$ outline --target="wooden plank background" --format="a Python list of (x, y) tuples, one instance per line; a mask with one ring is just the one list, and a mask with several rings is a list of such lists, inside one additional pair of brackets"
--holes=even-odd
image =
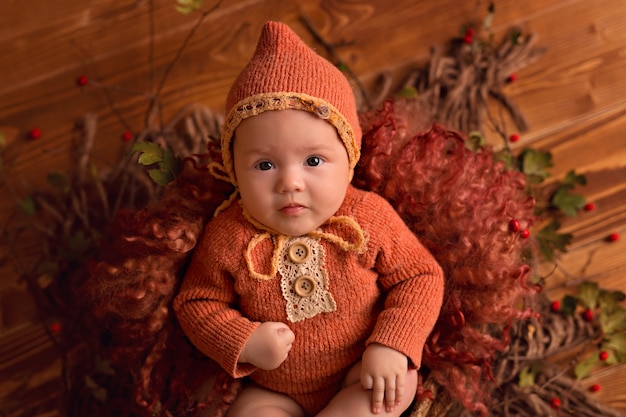
[[(0, 193), (0, 224), (4, 228), (25, 226), (26, 220), (15, 215), (15, 201), (46, 185), (46, 173), (68, 169), (75, 146), (75, 126), (88, 112), (98, 115), (98, 133), (93, 154), (102, 170), (118, 160), (128, 145), (120, 139), (123, 131), (139, 132), (143, 126), (148, 100), (146, 93), (153, 92), (197, 21), (197, 15), (184, 16), (174, 10), (175, 0), (33, 0), (27, 3), (16, 0), (0, 1), (0, 130), (9, 141), (2, 154), (2, 173)], [(514, 148), (530, 146), (551, 151), (554, 157), (553, 178), (561, 178), (570, 168), (587, 176), (588, 186), (577, 190), (596, 204), (596, 209), (565, 221), (564, 228), (575, 235), (573, 245), (550, 276), (547, 291), (557, 298), (583, 277), (610, 289), (626, 290), (626, 76), (626, 2), (622, 0), (495, 0), (494, 35), (501, 36), (514, 26), (538, 37), (537, 46), (547, 49), (544, 55), (518, 73), (518, 80), (506, 87), (506, 93), (518, 104), (531, 126)], [(366, 87), (372, 88), (381, 72), (392, 74), (397, 84), (410, 69), (420, 67), (429, 59), (431, 46), (441, 46), (467, 23), (480, 23), (487, 13), (488, 1), (366, 0), (224, 0), (218, 9), (204, 19), (170, 73), (161, 93), (163, 120), (168, 120), (187, 104), (200, 103), (220, 112), (229, 85), (251, 55), (262, 24), (267, 20), (281, 20), (291, 25), (310, 45), (325, 53), (299, 19), (304, 13), (328, 42), (347, 43), (336, 50)], [(15, 241), (0, 241), (0, 394), (0, 415), (56, 416), (54, 386), (58, 386), (60, 365), (53, 346), (39, 323), (34, 303), (19, 276), (40, 246), (25, 234)], [(626, 411), (626, 366), (616, 366), (595, 375), (584, 384), (602, 383), (598, 398)], [(111, 108), (104, 90), (92, 86), (78, 88), (74, 82), (81, 73), (102, 84), (119, 86), (109, 92), (116, 111)], [(28, 403), (32, 414), (18, 414), (27, 405), (18, 398), (4, 398), (2, 392), (12, 392), (20, 386), (27, 400), (35, 391), (40, 401)], [(30, 128), (40, 128), (42, 137), (35, 141), (26, 138)], [(605, 240), (609, 233), (620, 233), (624, 239), (610, 244)], [(150, 21), (153, 25), (154, 47), (150, 47)]]

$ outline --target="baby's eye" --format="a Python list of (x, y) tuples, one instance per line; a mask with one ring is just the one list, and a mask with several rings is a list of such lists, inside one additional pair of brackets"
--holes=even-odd
[(317, 166), (321, 165), (323, 161), (322, 160), (320, 157), (316, 156), (312, 156), (308, 158), (307, 157), (306, 164), (309, 166)]
[(256, 168), (263, 171), (269, 170), (273, 168), (273, 164), (269, 161), (261, 161), (254, 167)]

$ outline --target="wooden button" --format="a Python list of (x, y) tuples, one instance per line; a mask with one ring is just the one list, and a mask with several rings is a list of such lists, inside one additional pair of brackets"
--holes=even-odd
[(311, 252), (309, 245), (304, 242), (298, 241), (292, 244), (289, 248), (288, 255), (291, 261), (295, 263), (303, 263), (307, 261), (310, 256)]
[(309, 297), (313, 295), (315, 291), (316, 287), (316, 282), (314, 278), (308, 275), (299, 276), (295, 281), (293, 285), (296, 294), (302, 297)]

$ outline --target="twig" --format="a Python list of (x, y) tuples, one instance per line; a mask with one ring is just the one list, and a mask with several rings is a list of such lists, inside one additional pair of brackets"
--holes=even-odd
[(307, 15), (301, 11), (299, 16), (301, 20), (316, 40), (323, 45), (339, 66), (347, 72), (350, 77), (357, 85), (368, 109), (371, 107), (371, 102), (369, 94), (363, 85), (360, 80), (343, 59), (338, 54), (335, 46), (326, 41), (323, 37), (317, 30)]
[(183, 52), (192, 38), (207, 16), (214, 11), (219, 8), (223, 0), (219, 0), (214, 6), (200, 14), (200, 16), (193, 27), (188, 33), (182, 44), (178, 49), (174, 58), (168, 65), (165, 70), (164, 74), (160, 81), (158, 86), (151, 99), (146, 115), (144, 126), (147, 128), (150, 124), (155, 113), (161, 107), (158, 103), (161, 92), (170, 73), (181, 57)]
[(171, 61), (166, 69), (164, 74), (160, 81), (159, 85), (155, 93), (155, 97), (159, 96), (171, 71), (176, 64), (179, 60), (183, 52), (193, 36), (208, 15), (214, 11), (219, 8), (223, 0), (219, 0), (215, 5), (206, 11), (202, 12), (200, 16), (193, 27), (189, 32), (186, 37), (181, 46), (177, 51), (176, 55), (172, 61)]
[[(118, 120), (126, 129), (130, 130), (130, 126), (123, 116), (119, 109), (117, 107), (110, 93), (109, 89), (114, 87), (107, 87), (102, 89), (105, 95), (106, 100), (109, 107), (113, 112), (116, 116)], [(93, 58), (86, 49), (79, 45), (72, 39), (71, 43), (81, 51), (88, 59), (93, 64)], [(90, 84), (97, 86), (103, 86), (101, 83), (90, 81)], [(94, 68), (94, 73), (97, 74), (97, 72)]]
[(149, 90), (151, 94), (155, 92), (153, 90), (154, 88), (155, 75), (154, 54), (155, 27), (154, 22), (154, 0), (149, 0), (148, 3), (149, 23), (148, 21), (149, 29), (148, 59), (149, 65)]

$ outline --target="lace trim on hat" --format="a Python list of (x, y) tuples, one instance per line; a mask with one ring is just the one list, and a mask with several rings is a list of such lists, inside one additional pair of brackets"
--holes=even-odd
[(346, 119), (333, 105), (322, 99), (300, 93), (286, 92), (274, 92), (255, 95), (246, 98), (237, 103), (226, 117), (221, 137), (221, 143), (223, 162), (223, 172), (228, 173), (231, 183), (236, 184), (233, 171), (232, 152), (230, 144), (235, 129), (243, 120), (270, 110), (280, 110), (293, 109), (304, 110), (317, 115), (322, 119), (326, 120), (335, 127), (348, 153), (350, 168), (354, 168), (360, 157), (360, 150), (356, 143), (353, 129)]
[[(286, 302), (286, 310), (287, 318), (292, 322), (296, 322), (313, 317), (320, 313), (336, 311), (337, 305), (329, 290), (329, 281), (327, 272), (324, 266), (325, 252), (318, 238), (304, 237), (287, 238), (281, 250), (278, 261), (278, 271), (281, 276), (281, 287), (283, 296)], [(297, 263), (292, 260), (289, 251), (293, 244), (304, 244), (310, 252), (305, 262)], [(303, 289), (295, 288), (302, 285)]]

